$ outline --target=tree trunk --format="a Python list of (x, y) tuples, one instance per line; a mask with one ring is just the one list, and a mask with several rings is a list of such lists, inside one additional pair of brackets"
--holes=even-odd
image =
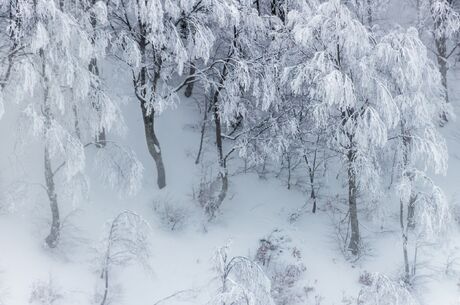
[[(409, 155), (411, 148), (412, 138), (403, 128), (402, 133), (404, 135), (402, 139), (403, 141), (403, 156), (404, 174), (411, 183), (411, 185), (415, 177), (412, 173), (408, 171), (409, 165)], [(415, 214), (417, 196), (411, 186), (411, 191), (409, 200), (407, 208), (407, 227), (411, 229), (415, 228), (416, 223)]]
[(40, 49), (39, 53), (42, 61), (42, 72), (44, 84), (43, 109), (45, 133), (44, 136), (45, 140), (44, 159), (44, 171), (47, 195), (49, 200), (51, 213), (52, 217), (52, 221), (49, 235), (46, 237), (45, 241), (49, 248), (55, 248), (59, 242), (60, 232), (60, 218), (57, 197), (56, 191), (55, 190), (54, 175), (52, 168), (50, 155), (47, 142), (48, 132), (50, 130), (52, 122), (52, 115), (49, 103), (49, 80), (46, 71), (46, 58), (43, 49)]
[(445, 99), (448, 104), (449, 100), (448, 93), (447, 74), (448, 70), (447, 59), (447, 39), (443, 36), (444, 37), (437, 38), (435, 41), (436, 48), (437, 54), (437, 58), (442, 84), (445, 90)]
[[(219, 111), (219, 93), (222, 87), (216, 88), (213, 98), (213, 111), (215, 126), (216, 146), (219, 163), (219, 178), (221, 181), (221, 189), (214, 203), (207, 208), (207, 212), (209, 216), (210, 220), (212, 220), (222, 204), (226, 196), (228, 189), (228, 173), (225, 160), (223, 154), (223, 145), (222, 138), (221, 121)], [(227, 74), (225, 65), (223, 75)]]
[(101, 277), (104, 281), (104, 291), (101, 303), (100, 305), (105, 305), (107, 301), (109, 288), (109, 277), (108, 270), (108, 266), (107, 264), (101, 274)]
[[(448, 57), (447, 52), (447, 37), (442, 33), (439, 37), (434, 36), (435, 43), (436, 53), (439, 71), (441, 75), (441, 81), (445, 91), (445, 102), (449, 104), (448, 86), (447, 77), (448, 65), (447, 61)], [(443, 20), (439, 19), (435, 19), (434, 28), (435, 33), (442, 26)], [(443, 126), (448, 120), (447, 113), (443, 112), (441, 115), (441, 120), (440, 125)]]
[(49, 152), (47, 147), (45, 147), (44, 163), (45, 173), (45, 178), (48, 198), (49, 198), (50, 207), (52, 218), (52, 222), (50, 232), (45, 241), (49, 248), (55, 248), (59, 242), (60, 232), (60, 220), (58, 204), (57, 199), (57, 195), (55, 191), (55, 186), (50, 157)]
[(290, 190), (291, 188), (291, 157), (289, 153), (287, 153), (287, 157), (286, 155), (287, 161), (288, 170), (287, 185), (287, 189)]
[(404, 224), (404, 205), (402, 201), (400, 201), (400, 222), (402, 238), (403, 255), (404, 259), (404, 276), (403, 280), (407, 285), (410, 281), (410, 270), (408, 257), (408, 253), (407, 246), (408, 242), (407, 229)]
[(150, 103), (149, 96), (148, 98), (146, 88), (149, 83), (152, 87), (152, 91), (155, 92), (157, 83), (160, 76), (158, 71), (154, 71), (154, 78), (150, 84), (147, 68), (146, 48), (147, 43), (145, 40), (146, 33), (144, 24), (140, 24), (141, 28), (142, 37), (139, 43), (139, 49), (141, 53), (143, 66), (139, 73), (139, 78), (135, 82), (135, 87), (136, 95), (140, 102), (142, 112), (146, 141), (148, 150), (156, 165), (157, 173), (157, 184), (160, 190), (166, 186), (166, 177), (164, 164), (163, 162), (160, 144), (155, 132), (155, 128), (154, 119), (155, 111)]
[(160, 190), (166, 186), (166, 177), (164, 165), (162, 158), (161, 150), (159, 142), (155, 132), (154, 125), (154, 109), (148, 110), (146, 103), (141, 104), (143, 119), (144, 127), (146, 139), (148, 150), (154, 161), (156, 165), (157, 171), (157, 184)]
[(415, 212), (416, 206), (415, 204), (417, 199), (417, 194), (416, 196), (412, 190), (411, 193), (407, 209), (408, 210), (407, 221), (407, 227), (411, 229), (414, 229), (416, 224), (415, 216)]
[(195, 162), (195, 164), (198, 164), (199, 163), (202, 151), (204, 138), (206, 129), (206, 125), (208, 113), (209, 110), (210, 112), (210, 109), (208, 109), (208, 100), (209, 99), (205, 98), (204, 112), (203, 116), (203, 120), (201, 128), (200, 141), (199, 148)]
[(367, 16), (368, 26), (371, 27), (372, 27), (373, 21), (373, 15), (372, 4), (372, 0), (367, 0)]
[(317, 205), (316, 200), (316, 196), (314, 188), (314, 176), (312, 175), (310, 175), (310, 183), (311, 189), (310, 198), (312, 199), (313, 203), (312, 213), (316, 213)]
[(191, 64), (189, 74), (186, 81), (188, 83), (185, 90), (184, 94), (186, 97), (190, 97), (192, 95), (194, 86), (195, 78), (194, 73), (195, 75), (196, 69), (196, 68), (192, 62)]
[(348, 248), (354, 256), (359, 254), (360, 241), (359, 224), (357, 210), (357, 192), (356, 177), (356, 173), (353, 167), (353, 164), (355, 160), (355, 153), (351, 148), (347, 154), (348, 162), (348, 171), (347, 169), (348, 177), (348, 195), (350, 220), (351, 230), (351, 236)]

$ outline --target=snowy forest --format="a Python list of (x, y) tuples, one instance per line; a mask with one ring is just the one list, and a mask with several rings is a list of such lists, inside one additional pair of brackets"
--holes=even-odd
[(460, 0), (0, 0), (0, 305), (460, 305), (460, 124), (455, 115), (460, 109)]

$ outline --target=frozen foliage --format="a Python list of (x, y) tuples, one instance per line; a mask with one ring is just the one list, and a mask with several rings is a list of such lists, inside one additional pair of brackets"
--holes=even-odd
[(418, 305), (419, 303), (404, 286), (390, 279), (384, 275), (377, 273), (370, 275), (370, 281), (369, 285), (363, 287), (360, 292), (358, 297), (357, 304), (362, 305)]
[(115, 143), (111, 142), (106, 144), (104, 148), (98, 149), (95, 160), (101, 179), (108, 185), (122, 194), (132, 195), (138, 192), (141, 186), (144, 167), (137, 158), (134, 152)]
[(252, 261), (248, 258), (240, 256), (232, 257), (228, 257), (229, 244), (216, 250), (214, 257), (215, 270), (217, 274), (217, 278), (219, 282), (219, 288), (214, 297), (209, 301), (209, 305), (225, 304), (246, 305), (270, 305), (274, 304), (273, 300), (270, 293), (271, 289), (270, 279), (267, 277), (262, 269), (256, 262)]

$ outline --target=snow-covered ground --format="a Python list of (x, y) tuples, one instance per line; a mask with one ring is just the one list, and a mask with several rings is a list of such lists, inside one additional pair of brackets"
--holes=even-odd
[[(301, 252), (306, 271), (304, 281), (305, 285), (314, 288), (312, 295), (321, 296), (321, 305), (346, 304), (346, 300), (356, 298), (361, 287), (359, 277), (364, 271), (381, 272), (395, 279), (402, 270), (402, 253), (396, 203), (388, 202), (391, 218), (381, 226), (362, 218), (362, 231), (370, 253), (356, 262), (347, 261), (339, 250), (331, 214), (326, 205), (340, 190), (326, 187), (317, 214), (306, 213), (295, 223), (288, 222), (290, 213), (304, 205), (307, 195), (297, 190), (287, 190), (284, 180), (273, 178), (262, 179), (253, 173), (233, 175), (230, 180), (230, 193), (217, 220), (210, 224), (205, 222), (193, 198), (193, 189), (200, 181), (203, 166), (194, 164), (200, 133), (191, 125), (200, 119), (193, 100), (184, 98), (177, 109), (168, 109), (158, 119), (158, 131), (162, 144), (169, 185), (161, 192), (156, 187), (152, 161), (149, 157), (142, 137), (134, 136), (143, 133), (140, 112), (136, 103), (131, 100), (124, 105), (128, 130), (123, 142), (135, 151), (146, 168), (141, 192), (134, 197), (120, 196), (91, 179), (91, 194), (74, 207), (63, 204), (65, 223), (62, 246), (54, 252), (43, 247), (43, 239), (48, 229), (48, 209), (46, 200), (39, 190), (32, 192), (34, 180), (40, 181), (40, 156), (20, 151), (14, 142), (15, 124), (9, 119), (0, 120), (1, 137), (6, 140), (3, 146), (7, 153), (1, 155), (2, 186), (8, 190), (4, 196), (17, 196), (15, 207), (0, 216), (0, 278), (1, 298), (5, 305), (22, 305), (28, 303), (33, 285), (40, 281), (51, 281), (62, 296), (63, 304), (91, 304), (94, 294), (102, 285), (99, 274), (101, 241), (107, 233), (107, 221), (123, 210), (134, 210), (147, 220), (152, 229), (150, 238), (152, 250), (150, 271), (136, 265), (114, 269), (110, 288), (119, 295), (116, 304), (136, 305), (151, 304), (179, 291), (187, 290), (163, 304), (202, 304), (209, 300), (215, 278), (211, 257), (216, 249), (231, 240), (230, 254), (254, 257), (259, 240), (279, 228), (290, 237)], [(426, 275), (415, 282), (414, 292), (424, 305), (450, 305), (459, 303), (458, 269), (455, 262), (448, 274), (444, 273), (449, 256), (456, 257), (460, 241), (457, 226), (453, 225), (449, 245), (429, 247), (419, 260), (427, 260), (419, 274)], [(448, 175), (439, 180), (453, 205), (458, 201), (458, 173), (460, 169), (459, 122), (450, 122), (443, 131), (449, 143), (450, 157)], [(185, 226), (181, 231), (169, 231), (163, 227), (153, 209), (155, 199), (168, 197), (189, 208)], [(210, 144), (204, 152), (204, 160), (213, 158), (214, 152)], [(29, 163), (18, 162), (18, 153), (26, 154)], [(26, 178), (28, 187), (18, 189), (18, 182)], [(97, 176), (90, 162), (87, 169), (93, 178)]]

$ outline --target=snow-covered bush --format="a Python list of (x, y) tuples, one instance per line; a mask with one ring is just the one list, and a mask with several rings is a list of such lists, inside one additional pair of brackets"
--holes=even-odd
[(304, 304), (313, 288), (305, 286), (304, 279), (306, 268), (302, 261), (301, 251), (293, 244), (291, 238), (281, 231), (276, 229), (268, 236), (259, 241), (259, 247), (256, 254), (256, 260), (264, 269), (271, 280), (272, 284), (271, 293), (277, 305), (281, 305)]
[(368, 272), (369, 271), (364, 271), (364, 272), (360, 274), (359, 279), (359, 283), (365, 286), (371, 286), (373, 281), (373, 274)]
[(404, 286), (399, 283), (392, 280), (386, 276), (378, 273), (375, 273), (370, 276), (370, 285), (364, 286), (359, 293), (357, 301), (357, 305), (418, 305), (418, 302)]
[(153, 209), (158, 219), (163, 227), (171, 231), (175, 231), (183, 229), (187, 224), (191, 211), (185, 206), (180, 202), (176, 200), (168, 195), (164, 196), (159, 196), (153, 200)]
[(111, 221), (108, 235), (104, 241), (104, 253), (102, 257), (102, 262), (100, 278), (104, 283), (103, 292), (98, 300), (98, 304), (105, 305), (110, 298), (109, 293), (109, 274), (115, 266), (124, 266), (135, 263), (139, 264), (147, 269), (150, 269), (149, 259), (150, 255), (149, 237), (151, 230), (150, 226), (142, 217), (135, 213), (130, 211), (124, 211), (119, 214)]
[(63, 296), (60, 288), (56, 285), (51, 276), (47, 281), (39, 280), (33, 281), (32, 288), (29, 300), (29, 304), (40, 305), (55, 305), (61, 303)]
[(228, 257), (229, 244), (217, 249), (214, 256), (214, 266), (219, 282), (219, 287), (215, 296), (209, 301), (208, 305), (220, 305), (224, 304), (241, 305), (275, 305), (270, 293), (271, 289), (270, 279), (266, 275), (261, 267), (254, 261), (246, 257), (240, 256)]

